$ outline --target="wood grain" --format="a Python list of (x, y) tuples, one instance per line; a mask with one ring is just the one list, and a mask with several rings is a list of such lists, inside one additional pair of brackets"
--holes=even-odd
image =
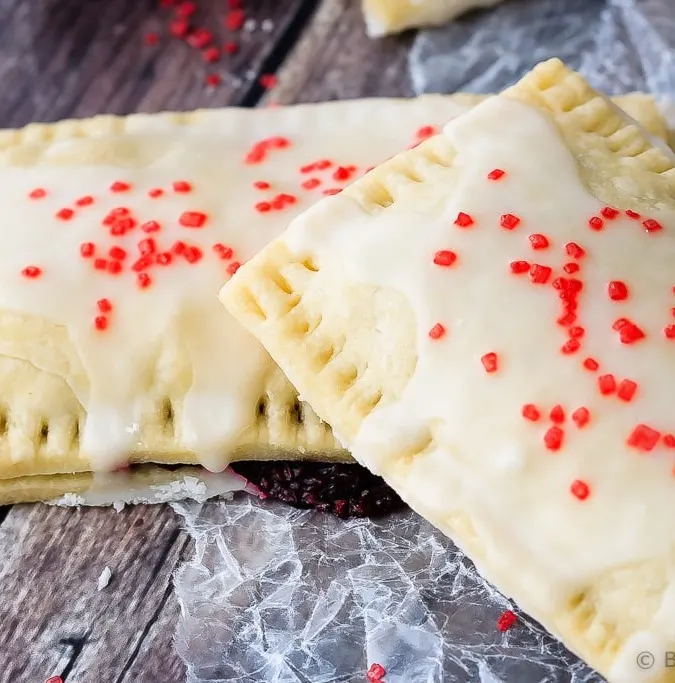
[[(177, 40), (166, 38), (166, 10), (158, 10), (156, 0), (30, 0), (0, 0), (0, 128), (104, 113), (148, 112), (234, 105), (254, 106), (266, 93), (258, 82), (259, 74), (277, 71), (280, 80), (270, 99), (284, 103), (379, 95), (404, 95), (412, 93), (405, 68), (410, 37), (398, 37), (375, 42), (366, 38), (358, 3), (347, 0), (261, 0), (246, 4), (248, 18), (273, 21), (273, 31), (236, 34), (241, 50), (216, 66), (205, 64), (194, 50)], [(185, 668), (173, 650), (172, 640), (179, 609), (172, 591), (171, 575), (178, 563), (192, 552), (191, 543), (168, 506), (139, 506), (116, 513), (110, 509), (63, 509), (36, 505), (0, 509), (0, 681), (6, 683), (40, 682), (57, 673), (69, 683), (171, 683), (185, 680)], [(196, 23), (216, 27), (225, 7), (224, 0), (201, 1)], [(106, 564), (114, 571), (110, 586), (98, 593), (96, 583)], [(204, 76), (211, 71), (221, 73), (224, 83), (216, 89), (204, 87)], [(151, 30), (163, 35), (158, 46), (145, 46), (143, 36)], [(217, 45), (232, 37), (223, 29), (218, 30)]]
[(316, 12), (296, 46), (278, 73), (278, 86), (269, 94), (269, 100), (281, 104), (300, 102), (310, 102), (371, 96), (409, 96), (413, 94), (407, 68), (408, 52), (414, 36), (409, 34), (377, 40), (369, 39), (366, 35), (359, 2), (348, 0), (326, 0)]
[[(0, 594), (4, 598), (0, 613), (0, 648), (3, 658), (0, 681), (39, 681), (57, 672), (71, 681), (143, 681), (144, 672), (166, 672), (166, 680), (182, 680), (183, 666), (169, 645), (173, 626), (154, 641), (159, 647), (147, 647), (147, 638), (160, 623), (159, 617), (166, 608), (172, 620), (177, 613), (171, 589), (171, 574), (189, 542), (175, 515), (166, 506), (134, 506), (117, 513), (110, 509), (89, 509), (75, 510), (34, 505), (13, 507), (0, 529), (0, 545), (4, 554), (0, 568)], [(98, 577), (107, 565), (113, 572), (111, 583), (101, 591), (97, 590)]]
[[(89, 0), (44, 0), (25, 2), (18, 0), (0, 0), (0, 83), (3, 87), (0, 102), (0, 127), (15, 127), (34, 121), (53, 121), (70, 117), (84, 117), (104, 112), (119, 114), (223, 106), (227, 104), (254, 104), (263, 92), (258, 80), (260, 74), (276, 69), (314, 9), (316, 0), (261, 0), (247, 4), (246, 16), (260, 25), (265, 18), (272, 22), (272, 31), (228, 32), (222, 24), (226, 3), (222, 0), (201, 1), (193, 23), (215, 30), (217, 46), (233, 37), (239, 44), (239, 52), (215, 65), (204, 63), (199, 53), (182, 41), (168, 36), (167, 29), (170, 10), (157, 8), (157, 0)], [(204, 78), (210, 72), (220, 73), (224, 82), (217, 88), (205, 87)], [(143, 38), (149, 31), (160, 34), (160, 44), (147, 46)]]

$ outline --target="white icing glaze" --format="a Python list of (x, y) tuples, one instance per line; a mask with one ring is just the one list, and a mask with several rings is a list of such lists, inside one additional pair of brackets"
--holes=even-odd
[[(123, 460), (138, 442), (142, 395), (153, 385), (172, 388), (183, 399), (174, 407), (177, 443), (196, 453), (209, 469), (222, 470), (240, 433), (254, 421), (268, 355), (220, 306), (216, 295), (227, 276), (226, 267), (233, 260), (243, 262), (280, 233), (291, 217), (322, 196), (322, 190), (346, 185), (331, 179), (336, 165), (357, 165), (360, 172), (412, 143), (418, 127), (437, 124), (464, 110), (448, 98), (424, 98), (408, 101), (371, 100), (270, 110), (202, 113), (198, 124), (177, 127), (162, 117), (139, 117), (128, 120), (127, 134), (117, 137), (53, 143), (43, 154), (40, 167), (0, 168), (0, 200), (4, 237), (0, 261), (0, 309), (40, 317), (65, 328), (87, 377), (84, 383), (72, 367), (65, 377), (88, 413), (80, 444), (95, 469), (107, 469)], [(202, 249), (205, 258), (193, 265), (178, 257), (169, 267), (154, 266), (148, 271), (154, 283), (141, 291), (129, 266), (138, 258), (137, 243), (147, 237), (156, 238), (164, 251), (179, 239)], [(139, 223), (154, 219), (162, 225), (161, 233), (145, 234), (138, 227), (122, 237), (112, 238), (100, 221), (115, 207), (128, 207)], [(92, 260), (79, 257), (82, 242), (95, 242), (98, 256), (115, 243), (128, 251), (124, 273), (116, 277), (93, 269)], [(24, 344), (8, 346), (0, 339), (0, 351), (21, 356), (48, 372), (62, 372), (65, 363), (58, 350)], [(272, 149), (261, 164), (243, 164), (243, 160), (258, 140), (280, 135), (290, 141), (288, 149)], [(299, 201), (281, 210), (259, 213), (253, 206), (280, 193), (294, 194)], [(96, 301), (107, 297), (114, 306), (106, 332), (95, 330)], [(209, 218), (202, 229), (182, 227), (177, 220), (183, 211), (203, 211)], [(327, 170), (301, 174), (300, 167), (327, 157), (335, 164)], [(235, 250), (231, 260), (219, 260), (210, 248), (218, 241)], [(44, 275), (32, 280), (21, 276), (23, 267), (40, 266)], [(173, 181), (189, 181), (193, 191), (179, 194), (171, 189)], [(75, 217), (67, 222), (54, 217), (63, 207), (75, 208)], [(114, 193), (108, 189), (116, 180), (130, 183), (131, 191)], [(316, 176), (322, 184), (314, 190), (302, 189), (301, 183)], [(86, 194), (94, 197), (94, 204), (80, 208), (73, 203)], [(27, 198), (34, 188), (45, 188), (47, 196), (39, 200)], [(254, 181), (269, 181), (270, 191), (254, 189)], [(164, 188), (164, 197), (148, 197), (150, 188)], [(122, 161), (117, 165), (101, 162), (112, 156)]]
[[(648, 235), (640, 223), (621, 214), (598, 232), (589, 228), (588, 220), (605, 206), (582, 186), (574, 160), (551, 122), (537, 110), (499, 96), (483, 103), (444, 128), (458, 153), (452, 171), (440, 171), (434, 182), (399, 187), (394, 204), (370, 216), (346, 196), (332, 198), (293, 222), (283, 239), (300, 257), (310, 253), (324, 274), (346, 272), (347, 280), (397, 290), (407, 298), (417, 318), (417, 367), (398, 401), (372, 411), (348, 445), (356, 458), (374, 470), (394, 474), (402, 447), (434, 437), (430, 446), (415, 458), (394, 487), (423, 502), (436, 523), (461, 510), (469, 515), (484, 542), (482, 564), (495, 576), (506, 577), (521, 603), (554, 613), (573, 592), (606, 572), (641, 560), (673, 556), (675, 545), (675, 478), (672, 474), (673, 452), (660, 443), (648, 454), (626, 445), (634, 425), (643, 422), (665, 433), (675, 431), (671, 392), (675, 375), (675, 340), (665, 339), (662, 329), (673, 322), (675, 271), (675, 214), (662, 210), (651, 214), (665, 229)], [(572, 240), (588, 252), (579, 261), (584, 288), (579, 297), (579, 320), (586, 332), (579, 352), (565, 356), (560, 350), (569, 335), (557, 322), (562, 307), (551, 282), (569, 260), (563, 246)], [(599, 394), (597, 379), (606, 372), (638, 382), (638, 392), (630, 403)], [(552, 424), (547, 414), (558, 403), (566, 411), (564, 446), (554, 454), (544, 446), (543, 434)], [(646, 630), (654, 647), (675, 642), (672, 623), (672, 591), (667, 592), (669, 624), (658, 614)], [(532, 284), (528, 275), (512, 275), (508, 264), (521, 259), (555, 268), (547, 286)], [(622, 344), (611, 325), (619, 316), (631, 319), (647, 336), (635, 344)], [(635, 681), (635, 643), (627, 642), (616, 679)], [(623, 280), (631, 291), (627, 301), (611, 301), (606, 290), (610, 280)], [(450, 249), (457, 253), (457, 263), (445, 269), (431, 263), (437, 250)], [(587, 481), (592, 493), (583, 503), (569, 492), (574, 480)], [(591, 421), (580, 430), (569, 417), (581, 405), (590, 409)], [(533, 251), (527, 237), (534, 233), (544, 233), (552, 243), (549, 249)], [(499, 371), (487, 374), (480, 358), (491, 351), (499, 355)], [(523, 419), (520, 409), (531, 402), (543, 412), (537, 423)], [(516, 213), (522, 220), (513, 231), (500, 228), (500, 215)], [(464, 230), (452, 224), (460, 211), (472, 215), (476, 224)], [(580, 363), (589, 356), (601, 362), (600, 372), (588, 372)], [(427, 333), (439, 321), (448, 329), (444, 337), (434, 340)], [(486, 175), (497, 167), (508, 174), (499, 181), (488, 181)], [(320, 220), (330, 206), (340, 221)], [(667, 581), (675, 586), (675, 568), (668, 562)]]

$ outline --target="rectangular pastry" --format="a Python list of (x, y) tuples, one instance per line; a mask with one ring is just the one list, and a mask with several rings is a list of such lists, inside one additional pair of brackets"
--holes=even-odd
[[(92, 473), (132, 463), (201, 464), (217, 472), (233, 460), (283, 458), (349, 460), (348, 454), (336, 443), (330, 431), (302, 401), (259, 344), (224, 312), (217, 299), (218, 290), (235, 268), (282, 231), (289, 219), (320, 197), (340, 189), (366, 169), (434, 132), (436, 126), (476, 101), (474, 96), (431, 96), (408, 100), (364, 100), (257, 110), (233, 109), (120, 117), (106, 116), (0, 131), (0, 196), (5, 244), (0, 270), (0, 503), (49, 498), (64, 492), (82, 492), (92, 484)], [(639, 106), (649, 116), (655, 109), (647, 100)], [(153, 468), (144, 467), (141, 479), (152, 477)]]
[(490, 98), (445, 126), (443, 133), (377, 167), (336, 196), (321, 201), (293, 221), (286, 232), (245, 265), (220, 294), (227, 309), (261, 341), (299, 391), (358, 461), (380, 475), (415, 509), (451, 537), (489, 579), (613, 683), (675, 682), (675, 668), (668, 665), (675, 649), (675, 423), (670, 396), (675, 374), (675, 154), (556, 59), (542, 64), (500, 96)]
[[(166, 486), (171, 477), (206, 476), (183, 468), (172, 474), (151, 465), (204, 465), (220, 471), (232, 460), (282, 458), (349, 460), (348, 454), (295, 391), (258, 343), (225, 315), (215, 295), (234, 268), (282, 231), (289, 219), (327, 192), (335, 192), (372, 165), (433, 133), (436, 126), (481, 100), (481, 96), (461, 95), (429, 96), (409, 100), (377, 99), (255, 110), (231, 109), (122, 117), (106, 116), (0, 131), (0, 194), (5, 210), (4, 227), (11, 248), (4, 250), (0, 324), (0, 504), (52, 498), (63, 493), (91, 493), (95, 471), (128, 462), (145, 465), (128, 472), (129, 481)], [(618, 101), (658, 134), (665, 135), (664, 124), (651, 97), (634, 93)], [(96, 478), (96, 489), (110, 490), (107, 478)]]

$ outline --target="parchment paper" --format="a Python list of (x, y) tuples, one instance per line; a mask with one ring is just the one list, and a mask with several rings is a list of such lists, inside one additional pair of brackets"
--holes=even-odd
[[(188, 667), (190, 683), (221, 681), (241, 683), (363, 683), (367, 669), (374, 661), (386, 668), (386, 683), (599, 683), (603, 680), (517, 609), (518, 624), (503, 635), (495, 626), (500, 613), (513, 606), (477, 575), (470, 561), (430, 525), (410, 511), (379, 521), (359, 520), (343, 521), (321, 513), (297, 511), (271, 501), (260, 501), (244, 493), (236, 493), (233, 502), (174, 503), (196, 543), (195, 557), (177, 573), (175, 584), (182, 611), (176, 639), (177, 649)], [(410, 70), (417, 92), (495, 92), (510, 84), (540, 60), (557, 55), (582, 72), (596, 86), (613, 95), (640, 89), (675, 101), (675, 0), (509, 0), (493, 9), (475, 13), (453, 24), (419, 33), (410, 56)]]

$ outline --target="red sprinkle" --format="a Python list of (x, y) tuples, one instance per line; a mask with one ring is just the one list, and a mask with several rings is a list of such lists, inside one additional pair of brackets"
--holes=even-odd
[(619, 281), (610, 281), (608, 285), (608, 292), (610, 299), (617, 301), (621, 300), (625, 300), (628, 296), (628, 291), (627, 287), (623, 282)]
[(235, 54), (238, 50), (238, 45), (236, 42), (232, 41), (228, 41), (223, 44), (223, 49), (226, 54), (231, 54), (229, 55)]
[(137, 246), (140, 254), (143, 255), (148, 255), (154, 253), (156, 250), (156, 241), (152, 238), (147, 238), (139, 241)]
[(192, 186), (189, 182), (185, 181), (174, 181), (172, 185), (173, 189), (176, 193), (187, 193), (192, 191)]
[(158, 265), (165, 266), (171, 263), (173, 258), (171, 252), (163, 252), (156, 255), (155, 259)]
[(428, 335), (431, 338), (436, 340), (442, 337), (446, 332), (445, 328), (441, 323), (437, 323), (429, 330)]
[(604, 225), (604, 221), (600, 218), (596, 216), (591, 217), (588, 222), (590, 227), (594, 230), (598, 231), (602, 229)]
[(152, 256), (146, 255), (141, 257), (134, 262), (131, 267), (133, 271), (138, 272), (142, 271), (151, 266), (153, 262)]
[(112, 259), (120, 261), (125, 259), (127, 255), (126, 250), (120, 247), (116, 246), (109, 249), (109, 255)]
[(188, 35), (186, 40), (189, 45), (197, 49), (201, 49), (207, 47), (213, 40), (213, 34), (205, 28), (197, 28), (189, 35)]
[(56, 217), (62, 220), (66, 221), (72, 219), (74, 215), (74, 211), (69, 208), (62, 208), (56, 213)]
[(211, 46), (205, 50), (202, 54), (204, 61), (208, 63), (214, 63), (220, 60), (220, 51), (216, 46)]
[(571, 312), (567, 312), (556, 321), (558, 325), (565, 326), (570, 326), (575, 322), (577, 318), (576, 314)]
[(636, 220), (640, 218), (640, 214), (630, 209), (625, 211), (625, 214), (630, 218), (634, 220)]
[(96, 329), (100, 331), (104, 331), (108, 326), (108, 318), (102, 315), (95, 317), (94, 321), (94, 325)]
[(176, 9), (176, 15), (184, 17), (189, 17), (197, 11), (197, 5), (194, 1), (190, 0), (186, 0), (180, 3)]
[(582, 258), (585, 254), (584, 249), (576, 243), (570, 242), (565, 245), (566, 252), (570, 257), (578, 259)]
[(627, 379), (623, 379), (620, 383), (617, 390), (617, 397), (624, 401), (630, 402), (635, 394), (637, 388), (637, 384), (633, 381)]
[(234, 261), (227, 266), (226, 271), (229, 275), (234, 275), (240, 267), (241, 266), (240, 262)]
[(544, 235), (540, 234), (533, 234), (529, 236), (529, 240), (531, 245), (534, 250), (538, 250), (545, 249), (549, 247), (549, 240)]
[(574, 326), (570, 328), (568, 332), (569, 332), (570, 337), (575, 338), (580, 338), (584, 336), (585, 334), (585, 329), (581, 326)]
[(90, 242), (85, 242), (80, 245), (80, 253), (82, 257), (87, 258), (92, 256), (95, 252), (95, 245)]
[(148, 196), (152, 198), (157, 198), (163, 195), (164, 194), (164, 190), (160, 188), (153, 188), (148, 191)]
[(331, 196), (339, 194), (342, 190), (338, 188), (333, 188), (329, 189), (323, 190), (322, 194), (326, 196)]
[(580, 348), (580, 342), (576, 338), (572, 338), (567, 341), (561, 348), (561, 352), (566, 355), (569, 355), (577, 352)]
[(340, 182), (348, 180), (352, 176), (353, 171), (345, 167), (338, 166), (332, 174), (332, 178), (336, 181)]
[(317, 178), (310, 178), (302, 183), (302, 187), (305, 189), (309, 190), (313, 189), (317, 187), (321, 184), (321, 180)]
[(255, 181), (253, 185), (255, 189), (261, 190), (265, 190), (270, 189), (271, 186), (269, 182), (265, 181)]
[(553, 270), (549, 267), (537, 264), (533, 264), (530, 269), (530, 277), (532, 282), (536, 284), (545, 284), (548, 280)]
[(510, 610), (505, 610), (500, 616), (497, 621), (497, 627), (500, 632), (505, 632), (514, 626), (517, 622), (517, 618), (514, 612)]
[(207, 215), (201, 212), (195, 211), (187, 211), (182, 213), (179, 219), (179, 224), (184, 227), (189, 228), (199, 228), (203, 227), (207, 220)]
[(179, 18), (172, 21), (169, 25), (169, 31), (172, 36), (176, 38), (182, 38), (186, 36), (189, 30), (189, 22), (185, 19)]
[(140, 226), (141, 230), (147, 233), (151, 233), (159, 231), (161, 228), (160, 224), (156, 221), (152, 220), (144, 223)]
[(614, 393), (616, 390), (616, 380), (612, 374), (606, 374), (598, 377), (598, 385), (601, 395), (608, 395)]
[(587, 483), (581, 480), (576, 480), (571, 483), (570, 490), (573, 495), (580, 500), (586, 500), (590, 494), (590, 489)]
[(510, 263), (510, 269), (512, 273), (517, 274), (522, 274), (530, 270), (530, 263), (526, 261), (514, 261)]
[(619, 332), (620, 341), (625, 344), (631, 344), (645, 337), (644, 332), (636, 325), (627, 319), (621, 318), (614, 323), (613, 328)]
[(567, 274), (573, 274), (579, 271), (580, 267), (577, 263), (573, 262), (569, 262), (569, 263), (564, 264), (563, 269)]
[(233, 250), (232, 248), (221, 243), (215, 243), (212, 247), (212, 249), (221, 259), (226, 260), (232, 258), (233, 254)]
[(642, 424), (638, 424), (629, 436), (627, 440), (628, 445), (637, 449), (645, 451), (651, 451), (659, 441), (661, 434), (657, 431), (646, 425)]
[(138, 286), (142, 289), (148, 288), (152, 284), (152, 280), (148, 274), (144, 272), (140, 272), (137, 276), (137, 282)]
[(109, 299), (104, 298), (97, 301), (97, 307), (100, 312), (105, 314), (111, 312), (113, 307)]
[(663, 442), (666, 447), (671, 448), (675, 448), (675, 435), (671, 434), (665, 434), (663, 437)]
[(202, 259), (203, 255), (202, 251), (199, 247), (193, 246), (186, 246), (184, 252), (183, 250), (183, 255), (187, 262), (192, 264), (197, 262)]
[(562, 424), (565, 420), (565, 414), (564, 410), (561, 405), (556, 405), (550, 412), (550, 420), (556, 424)]
[(245, 15), (244, 11), (239, 9), (235, 9), (226, 15), (224, 21), (225, 27), (229, 30), (234, 31), (238, 31), (243, 26), (245, 19)]
[(591, 371), (597, 371), (599, 368), (599, 364), (595, 359), (588, 357), (590, 358), (586, 358), (583, 362), (583, 366), (587, 369)]
[(264, 202), (259, 202), (255, 204), (255, 208), (258, 212), (263, 213), (269, 212), (272, 208), (272, 204), (266, 201), (262, 201)]
[(544, 435), (544, 442), (547, 449), (554, 451), (559, 450), (563, 443), (564, 433), (560, 427), (556, 426), (551, 426)]
[(588, 423), (590, 418), (590, 414), (588, 409), (584, 407), (580, 407), (572, 413), (571, 418), (578, 428), (582, 428), (584, 426)]
[(107, 260), (102, 258), (98, 258), (94, 260), (94, 268), (98, 270), (106, 270), (107, 266)]
[(491, 352), (486, 354), (481, 357), (481, 361), (487, 373), (493, 373), (497, 371), (498, 367), (498, 358), (497, 353)]
[(617, 217), (620, 212), (616, 209), (612, 207), (606, 206), (600, 212), (603, 217), (607, 219), (611, 220)]
[(149, 32), (144, 35), (144, 40), (147, 45), (152, 46), (156, 45), (159, 41), (159, 35), (155, 32)]
[(210, 73), (205, 76), (205, 85), (215, 87), (221, 84), (222, 80), (221, 76), (216, 73)]
[(42, 269), (36, 266), (26, 266), (21, 272), (23, 276), (30, 279), (34, 279), (40, 277), (42, 274)]
[(78, 198), (75, 202), (75, 204), (80, 207), (88, 206), (94, 203), (94, 198), (91, 196), (84, 196), (80, 198)]
[(657, 221), (653, 219), (647, 219), (642, 223), (647, 233), (657, 232), (663, 229), (663, 226)]
[(366, 674), (369, 683), (379, 683), (382, 679), (386, 673), (386, 670), (379, 664), (375, 663), (371, 665)]
[(433, 261), (434, 264), (445, 267), (451, 266), (457, 259), (457, 255), (453, 251), (447, 250), (441, 250), (436, 252)]
[(504, 228), (510, 230), (514, 229), (520, 222), (520, 218), (512, 214), (505, 214), (500, 217), (500, 225)]
[(540, 417), (540, 413), (534, 404), (525, 404), (522, 409), (521, 413), (524, 418), (534, 422), (538, 421)]
[(45, 683), (63, 683), (63, 678), (62, 680), (61, 676), (55, 675), (46, 680)]
[(111, 192), (117, 193), (126, 192), (131, 189), (131, 184), (121, 181), (116, 181), (111, 184), (110, 188), (109, 188)]
[(497, 168), (498, 169), (494, 169), (487, 174), (487, 178), (490, 180), (498, 180), (502, 178), (505, 174), (505, 171)]
[(270, 89), (276, 86), (277, 82), (277, 78), (276, 75), (267, 73), (269, 74), (262, 74), (259, 79), (259, 82), (262, 87), (266, 89)]
[(427, 125), (428, 126), (423, 126), (419, 128), (416, 132), (416, 137), (421, 140), (426, 139), (436, 134), (437, 130), (435, 126)]
[(674, 339), (675, 337), (675, 324), (670, 324), (663, 329), (664, 336), (668, 339)]
[(454, 224), (461, 228), (468, 227), (474, 224), (474, 220), (470, 215), (463, 212), (459, 212), (456, 219), (455, 218)]
[(28, 197), (32, 199), (40, 199), (44, 198), (47, 194), (46, 190), (42, 188), (37, 188), (28, 193)]
[(122, 263), (118, 260), (114, 260), (112, 261), (108, 261), (107, 266), (107, 271), (110, 273), (115, 275), (120, 273), (122, 270)]

